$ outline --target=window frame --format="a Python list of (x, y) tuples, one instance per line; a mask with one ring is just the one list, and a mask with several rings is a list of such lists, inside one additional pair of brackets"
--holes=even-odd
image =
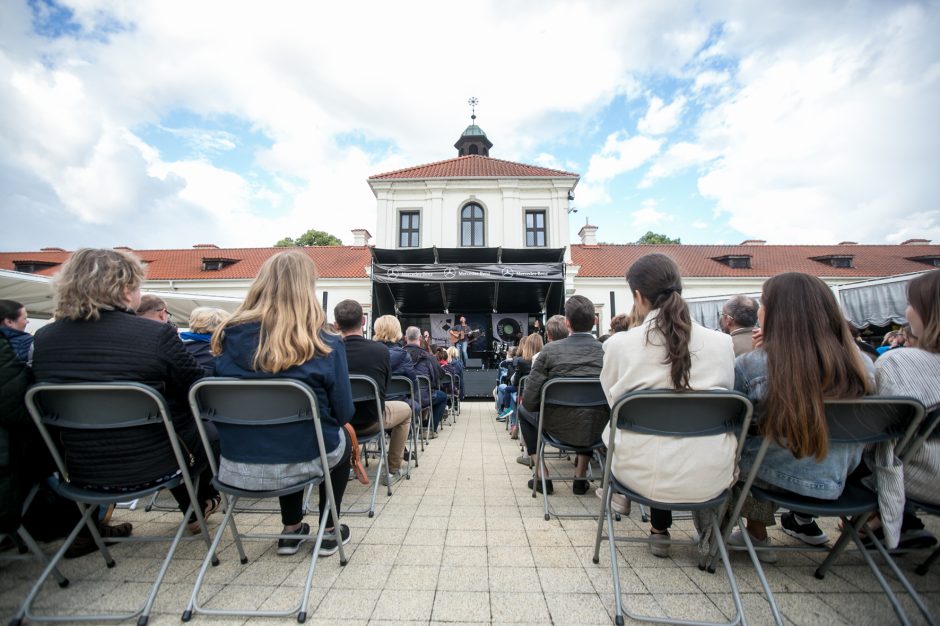
[[(474, 201), (470, 201), (461, 206), (458, 216), (458, 236), (461, 247), (486, 247), (486, 210), (481, 203)], [(465, 211), (474, 208), (479, 209), (481, 217), (477, 218), (472, 216), (465, 218), (464, 215)], [(470, 239), (469, 244), (464, 237), (464, 227), (465, 223), (469, 223), (470, 227)], [(475, 225), (480, 224), (480, 230), (481, 242), (475, 242)]]
[[(398, 214), (397, 242), (397, 248), (408, 249), (421, 247), (421, 227), (422, 217), (420, 209), (399, 209)], [(407, 242), (414, 245), (403, 245), (403, 236), (407, 235)], [(405, 228), (404, 220), (407, 215), (409, 217), (408, 228)], [(417, 226), (413, 225), (417, 219)]]
[[(534, 248), (548, 248), (547, 217), (547, 210), (539, 208), (532, 209), (524, 209), (523, 222), (524, 246)], [(536, 224), (531, 228), (529, 227), (528, 218), (530, 214), (535, 218), (541, 214), (542, 224), (540, 229)], [(540, 246), (537, 242), (539, 232), (542, 234), (543, 243)], [(532, 233), (534, 243), (529, 244), (529, 234)], [(534, 223), (538, 221), (534, 219)]]

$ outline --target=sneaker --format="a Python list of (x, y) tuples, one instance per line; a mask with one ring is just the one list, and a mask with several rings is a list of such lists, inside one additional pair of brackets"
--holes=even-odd
[[(764, 550), (755, 550), (759, 561), (768, 564), (774, 564), (779, 560), (776, 551), (763, 549)], [(744, 539), (740, 530), (735, 530), (728, 539), (727, 544), (733, 546), (745, 546)], [(751, 544), (756, 548), (768, 548), (771, 544), (771, 540), (769, 536), (763, 540), (758, 540), (750, 535)]]
[(297, 553), (301, 544), (309, 538), (310, 526), (306, 523), (302, 523), (301, 527), (291, 534), (303, 535), (296, 538), (282, 538), (277, 541), (277, 554), (283, 556), (289, 556)]
[[(611, 501), (611, 508), (614, 512), (624, 516), (629, 516), (631, 512), (631, 501), (624, 496), (623, 494), (614, 492), (612, 496)], [(602, 487), (600, 487), (595, 490), (596, 497), (603, 499), (604, 492)]]
[(531, 458), (528, 454), (524, 454), (517, 457), (516, 462), (520, 464), (531, 468), (532, 466)]
[(438, 439), (439, 435), (437, 431), (431, 430), (427, 438), (430, 440), (434, 439)]
[[(330, 556), (338, 551), (339, 545), (335, 538), (335, 533), (332, 531), (327, 531), (321, 543), (319, 554), (320, 557)], [(348, 544), (350, 540), (350, 531), (348, 526), (341, 523), (340, 528), (342, 540), (342, 545)]]
[(508, 414), (500, 414), (494, 419), (498, 422), (504, 422), (508, 419)]
[(667, 558), (669, 555), (671, 544), (663, 542), (671, 539), (669, 532), (657, 533), (650, 531), (650, 549), (653, 555), (659, 558)]
[(827, 543), (829, 538), (826, 533), (822, 531), (814, 520), (806, 524), (799, 524), (794, 513), (789, 511), (782, 514), (780, 518), (782, 528), (785, 533), (790, 536), (798, 539), (809, 545), (821, 545)]
[(381, 479), (381, 484), (384, 486), (388, 486), (393, 485), (400, 481), (404, 476), (402, 471), (400, 468), (394, 472), (386, 473)]

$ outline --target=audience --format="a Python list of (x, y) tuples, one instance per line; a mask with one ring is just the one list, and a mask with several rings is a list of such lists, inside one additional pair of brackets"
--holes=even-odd
[[(35, 336), (33, 371), (37, 382), (67, 383), (124, 381), (144, 383), (158, 388), (166, 400), (178, 438), (196, 459), (190, 472), (199, 477), (197, 496), (207, 518), (220, 507), (220, 497), (211, 485), (209, 468), (188, 403), (188, 388), (203, 375), (203, 370), (184, 347), (172, 326), (153, 322), (133, 315), (140, 303), (144, 269), (137, 257), (123, 251), (104, 249), (80, 249), (71, 255), (54, 279), (56, 321), (39, 329)], [(105, 431), (65, 431), (61, 442), (66, 450), (73, 468), (72, 482), (120, 491), (147, 486), (178, 471), (177, 462), (167, 441), (165, 430), (161, 427)], [(104, 537), (130, 535), (131, 524), (108, 525), (103, 523), (99, 525)], [(189, 498), (184, 485), (170, 489), (182, 512), (189, 507)], [(190, 519), (190, 531), (198, 532), (199, 524), (193, 514)]]
[[(628, 270), (626, 278), (634, 298), (636, 314), (645, 321), (628, 331), (615, 333), (604, 345), (604, 359), (601, 382), (611, 406), (625, 393), (645, 389), (704, 390), (732, 388), (734, 380), (734, 357), (732, 341), (728, 336), (692, 322), (687, 304), (682, 297), (681, 277), (674, 261), (662, 254), (649, 254), (637, 260)], [(611, 467), (613, 475), (626, 486), (644, 496), (666, 502), (701, 502), (714, 498), (733, 484), (735, 477), (736, 438), (731, 434), (686, 438), (657, 436), (618, 430), (614, 434), (616, 445)], [(671, 511), (652, 508), (650, 538), (661, 541), (670, 539)], [(654, 542), (649, 546), (656, 557), (668, 557), (670, 544)], [(609, 423), (603, 432), (604, 442), (610, 442)]]
[[(346, 299), (334, 306), (334, 319), (345, 344), (349, 374), (369, 376), (376, 383), (381, 401), (385, 431), (391, 431), (390, 443), (387, 450), (388, 458), (387, 470), (380, 480), (385, 485), (397, 483), (403, 475), (401, 468), (404, 450), (410, 431), (412, 411), (410, 404), (399, 400), (388, 400), (385, 396), (392, 373), (389, 352), (382, 344), (363, 338), (364, 317), (361, 305), (356, 301)], [(357, 402), (351, 423), (358, 437), (373, 435), (379, 430), (379, 418), (374, 402)]]
[(189, 331), (179, 333), (185, 347), (205, 371), (206, 376), (213, 376), (215, 371), (214, 364), (214, 358), (211, 352), (211, 337), (216, 328), (221, 325), (228, 316), (227, 312), (221, 309), (209, 307), (196, 307), (191, 313), (189, 319)]
[[(873, 365), (858, 349), (831, 289), (819, 278), (799, 273), (784, 273), (764, 282), (759, 315), (761, 330), (756, 349), (737, 358), (735, 370), (735, 389), (747, 395), (755, 406), (754, 418), (761, 435), (772, 440), (754, 484), (770, 489), (784, 490), (821, 499), (836, 499), (842, 493), (848, 475), (859, 463), (862, 447), (848, 444), (829, 445), (823, 401), (829, 399), (858, 398), (873, 391)], [(767, 547), (771, 543), (765, 528), (774, 524), (775, 504), (748, 499), (741, 514), (747, 518), (747, 531), (755, 545)], [(812, 518), (789, 512), (782, 515), (781, 523), (786, 533), (813, 545), (825, 543), (828, 539)], [(749, 471), (761, 441), (759, 437), (749, 437), (746, 442), (741, 461), (741, 472)], [(762, 561), (772, 563), (778, 559), (774, 551), (757, 552)], [(739, 530), (729, 540), (734, 544), (744, 544)]]
[(137, 316), (162, 323), (170, 323), (172, 315), (168, 311), (165, 301), (154, 295), (150, 294), (146, 294), (141, 297), (139, 305), (136, 310)]
[(735, 357), (753, 350), (752, 333), (758, 321), (759, 303), (753, 298), (742, 295), (737, 295), (725, 302), (719, 315), (719, 326), (721, 331), (730, 335), (733, 341)]
[(439, 389), (442, 370), (439, 364), (430, 353), (421, 346), (421, 330), (412, 326), (407, 329), (405, 335), (406, 344), (404, 349), (412, 359), (416, 375), (428, 377), (431, 383), (430, 397), (426, 388), (421, 389), (421, 404), (423, 408), (431, 407), (432, 411), (431, 433), (430, 438), (437, 438), (437, 431), (447, 406), (447, 395)]
[[(417, 390), (417, 380), (414, 364), (408, 353), (399, 345), (402, 335), (400, 323), (396, 317), (391, 315), (385, 315), (378, 318), (374, 324), (373, 340), (385, 346), (389, 355), (391, 376), (403, 376), (408, 378)], [(413, 409), (420, 410), (420, 406), (416, 399), (401, 395), (390, 396), (386, 395), (386, 400), (400, 400), (413, 405)]]
[[(220, 376), (255, 379), (288, 378), (305, 382), (316, 394), (330, 481), (336, 505), (340, 509), (349, 474), (351, 445), (343, 427), (354, 414), (344, 343), (340, 338), (324, 330), (325, 318), (315, 293), (316, 268), (309, 256), (298, 250), (289, 250), (272, 256), (264, 263), (241, 305), (213, 334), (212, 351), (216, 356), (216, 373)], [(272, 443), (280, 448), (284, 461), (280, 464), (237, 462), (221, 457), (218, 480), (243, 489), (281, 489), (325, 473), (326, 469), (321, 467), (317, 441), (312, 422), (305, 422), (267, 431)], [(282, 534), (292, 534), (300, 537), (278, 539), (277, 550), (278, 555), (294, 555), (310, 533), (310, 526), (303, 522), (303, 485), (294, 492), (280, 497)], [(331, 514), (320, 550), (321, 557), (338, 551), (339, 540), (345, 545), (350, 539), (349, 527), (341, 523), (338, 534)], [(320, 483), (318, 511), (327, 509), (326, 483)], [(233, 433), (231, 441), (248, 449), (254, 441), (238, 441), (238, 433)]]
[[(603, 346), (591, 333), (595, 320), (594, 305), (589, 299), (575, 294), (565, 304), (564, 322), (571, 334), (563, 339), (553, 339), (553, 318), (549, 320), (547, 331), (553, 340), (540, 351), (538, 360), (532, 362), (531, 370), (524, 389), (522, 404), (518, 412), (521, 431), (532, 465), (536, 466), (535, 476), (527, 483), (530, 489), (535, 482), (537, 490), (542, 491), (540, 470), (536, 464), (538, 420), (543, 420), (543, 430), (570, 446), (588, 448), (597, 442), (609, 418), (609, 410), (591, 407), (566, 408), (554, 406), (546, 407), (546, 415), (539, 415), (542, 387), (547, 380), (560, 377), (595, 377), (600, 374), (603, 360)], [(579, 478), (573, 482), (573, 491), (577, 496), (586, 493), (589, 488), (586, 472), (591, 454), (586, 451), (578, 454), (575, 475)], [(552, 481), (546, 480), (546, 490), (550, 495), (553, 491)]]
[(32, 355), (33, 341), (33, 336), (25, 331), (28, 324), (27, 310), (21, 303), (11, 300), (0, 300), (0, 334), (6, 338), (17, 356), (25, 363), (30, 363)]

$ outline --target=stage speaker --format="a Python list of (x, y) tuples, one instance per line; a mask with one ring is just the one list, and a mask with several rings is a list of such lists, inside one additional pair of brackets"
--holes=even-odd
[(467, 368), (479, 369), (483, 368), (483, 360), (479, 358), (468, 358), (466, 365)]

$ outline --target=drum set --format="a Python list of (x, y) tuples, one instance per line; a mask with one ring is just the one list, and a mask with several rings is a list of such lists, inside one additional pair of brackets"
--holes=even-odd
[(492, 343), (492, 358), (495, 366), (507, 358), (508, 351), (514, 344), (508, 341), (494, 340)]

